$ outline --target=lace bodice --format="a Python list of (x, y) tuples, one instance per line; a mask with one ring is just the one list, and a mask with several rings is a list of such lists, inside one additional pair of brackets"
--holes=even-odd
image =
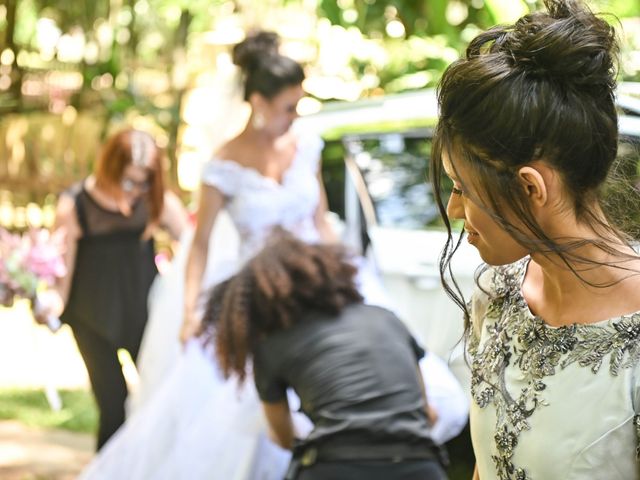
[(264, 176), (255, 169), (246, 167), (230, 159), (213, 158), (205, 166), (202, 173), (202, 183), (216, 188), (222, 192), (226, 200), (225, 206), (240, 235), (241, 242), (240, 253), (241, 259), (246, 259), (257, 252), (262, 246), (266, 238), (275, 226), (281, 226), (305, 241), (314, 242), (319, 240), (319, 234), (314, 223), (314, 215), (319, 202), (320, 192), (317, 177), (320, 155), (323, 143), (319, 137), (307, 135), (298, 139), (296, 155), (284, 175), (281, 183)]
[(624, 480), (640, 478), (636, 456), (640, 420), (640, 313), (589, 324), (578, 323), (561, 327), (552, 327), (530, 312), (521, 289), (529, 258), (513, 264), (487, 270), (480, 278), (480, 287), (471, 301), (472, 334), (469, 343), (472, 373), (471, 431), (480, 478), (505, 480), (590, 479)]

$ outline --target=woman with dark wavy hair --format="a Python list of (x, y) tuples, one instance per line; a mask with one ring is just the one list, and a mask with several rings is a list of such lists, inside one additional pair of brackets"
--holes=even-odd
[(232, 277), (214, 288), (202, 324), (215, 339), (217, 357), (225, 376), (236, 375), (242, 382), (247, 375), (248, 363), (252, 359), (254, 381), (275, 440), (284, 448), (293, 449), (295, 433), (287, 396), (287, 388), (292, 387), (300, 397), (302, 409), (312, 420), (314, 428), (305, 439), (297, 444), (287, 479), (442, 479), (447, 478), (438, 462), (436, 449), (429, 436), (429, 416), (418, 360), (424, 354), (402, 322), (390, 312), (378, 307), (364, 305), (354, 281), (356, 270), (343, 249), (336, 246), (303, 243), (281, 230), (272, 237), (265, 248)]
[(464, 310), (472, 372), (471, 428), (479, 479), (639, 479), (637, 458), (640, 430), (640, 260), (632, 247), (632, 239), (615, 223), (616, 217), (600, 197), (616, 156), (618, 132), (614, 101), (616, 40), (614, 29), (577, 0), (545, 0), (548, 11), (528, 14), (512, 25), (495, 27), (473, 39), (464, 57), (447, 68), (439, 87), (440, 118), (433, 147), (432, 170), (436, 193), (443, 169), (455, 184), (446, 208), (439, 202), (447, 226), (450, 218), (463, 220), (468, 242), (477, 248), (487, 267), (478, 274), (478, 289), (467, 307), (450, 275), (449, 263), (457, 245), (450, 237), (441, 262), (441, 271), (449, 292)]

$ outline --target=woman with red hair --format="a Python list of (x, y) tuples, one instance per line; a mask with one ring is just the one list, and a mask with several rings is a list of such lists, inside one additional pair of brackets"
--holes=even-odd
[(116, 133), (107, 140), (96, 163), (94, 173), (62, 194), (58, 202), (54, 229), (64, 229), (66, 241), (64, 255), (68, 273), (58, 284), (56, 300), (44, 311), (39, 312), (39, 319), (54, 313), (71, 327), (86, 366), (100, 413), (97, 449), (101, 448), (124, 421), (127, 388), (117, 354), (118, 349), (125, 348), (136, 359), (147, 318), (147, 295), (156, 273), (153, 235), (158, 228), (165, 228), (173, 238), (178, 238), (187, 222), (186, 213), (178, 197), (166, 189), (163, 176), (163, 152), (149, 134), (138, 130), (128, 129)]

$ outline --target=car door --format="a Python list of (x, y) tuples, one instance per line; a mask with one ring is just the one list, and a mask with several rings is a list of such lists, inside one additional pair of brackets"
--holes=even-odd
[[(439, 267), (440, 254), (447, 240), (446, 231), (442, 225), (427, 173), (431, 134), (427, 128), (409, 131), (378, 134), (350, 135), (343, 139), (346, 154), (345, 219), (347, 241), (362, 250), (379, 274), (390, 305), (394, 309), (426, 347), (446, 360), (462, 384), (468, 384), (468, 369), (463, 357), (463, 314), (447, 295), (440, 280)], [(463, 240), (452, 262), (453, 273), (467, 301), (474, 287), (474, 274), (481, 261), (477, 251)], [(445, 202), (450, 190), (442, 192)]]
[[(446, 294), (441, 284), (438, 268), (440, 253), (446, 241), (446, 232), (438, 220), (438, 214), (428, 180), (428, 162), (432, 132), (429, 128), (406, 128), (408, 124), (434, 125), (437, 118), (437, 104), (434, 90), (417, 92), (327, 106), (324, 111), (301, 120), (308, 129), (317, 131), (330, 140), (325, 151), (335, 149), (335, 138), (341, 138), (339, 162), (323, 165), (330, 206), (343, 218), (340, 223), (345, 241), (366, 254), (381, 280), (394, 309), (426, 346), (446, 360), (464, 385), (468, 382), (468, 370), (463, 358), (463, 313)], [(622, 83), (619, 98), (620, 156), (632, 171), (639, 164), (640, 148), (640, 108), (636, 94)], [(464, 238), (452, 262), (452, 271), (464, 296), (468, 300), (474, 288), (474, 274), (481, 260), (476, 250)], [(340, 129), (362, 133), (335, 135)], [(383, 126), (383, 132), (376, 132), (372, 125)], [(442, 191), (443, 199), (447, 199), (450, 191)]]

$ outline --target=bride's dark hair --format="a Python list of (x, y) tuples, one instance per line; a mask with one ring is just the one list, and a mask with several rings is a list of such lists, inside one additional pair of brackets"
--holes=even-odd
[(234, 372), (244, 381), (247, 361), (258, 341), (266, 335), (291, 327), (311, 312), (324, 312), (335, 316), (348, 304), (363, 301), (354, 282), (356, 269), (349, 260), (349, 256), (345, 249), (337, 245), (309, 244), (301, 241), (281, 229), (277, 229), (267, 243), (263, 250), (252, 259), (234, 276), (215, 287), (209, 299), (203, 321), (203, 330), (215, 339), (216, 351), (220, 365), (227, 376)]
[(232, 54), (233, 63), (242, 69), (244, 76), (244, 99), (248, 101), (252, 93), (257, 92), (267, 99), (271, 99), (288, 87), (300, 85), (306, 77), (300, 64), (290, 58), (279, 53), (280, 39), (276, 33), (267, 31), (256, 31), (247, 35), (246, 39), (234, 46)]
[[(461, 240), (453, 240), (444, 202), (439, 195), (443, 173), (442, 158), (445, 153), (456, 172), (456, 161), (465, 166), (481, 199), (470, 198), (482, 206), (511, 236), (530, 251), (556, 254), (579, 278), (581, 268), (593, 268), (597, 263), (580, 255), (578, 248), (589, 243), (615, 255), (623, 262), (628, 256), (621, 251), (630, 238), (614, 225), (609, 215), (603, 219), (599, 195), (617, 154), (618, 129), (614, 98), (616, 57), (618, 49), (614, 28), (578, 0), (544, 0), (548, 11), (526, 14), (513, 25), (495, 27), (477, 36), (469, 45), (465, 56), (448, 67), (441, 80), (438, 90), (440, 117), (435, 133), (431, 159), (431, 176), (439, 208), (449, 233), (448, 241), (441, 257), (440, 268), (445, 289), (465, 312), (467, 328), (469, 319), (464, 299), (451, 273), (450, 261)], [(519, 168), (537, 160), (543, 160), (560, 174), (568, 199), (578, 221), (590, 226), (598, 240), (565, 239), (561, 242), (549, 237), (536, 219), (517, 175)], [(518, 218), (523, 226), (515, 226), (506, 218)]]

